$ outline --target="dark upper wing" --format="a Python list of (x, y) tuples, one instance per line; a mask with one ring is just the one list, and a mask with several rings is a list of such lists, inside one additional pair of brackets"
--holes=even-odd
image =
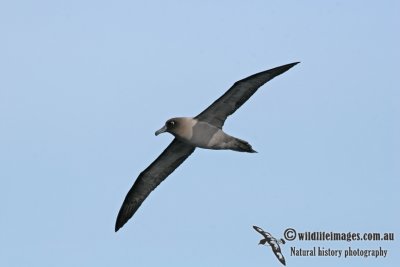
[(227, 117), (232, 114), (256, 92), (259, 87), (275, 77), (287, 71), (300, 62), (296, 62), (258, 73), (236, 82), (228, 91), (202, 112), (195, 118), (207, 122), (221, 129)]
[(169, 175), (196, 149), (196, 148), (176, 139), (174, 139), (171, 143), (153, 163), (142, 172), (140, 174), (132, 187), (126, 196), (118, 215), (115, 227), (115, 231), (118, 231), (134, 214), (149, 194)]

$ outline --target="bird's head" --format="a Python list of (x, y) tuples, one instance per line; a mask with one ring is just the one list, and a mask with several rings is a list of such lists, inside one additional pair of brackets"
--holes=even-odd
[(173, 131), (174, 128), (177, 127), (177, 120), (174, 118), (167, 120), (164, 126), (155, 132), (156, 137), (157, 136), (162, 133), (166, 132), (170, 132)]
[(191, 128), (193, 119), (191, 118), (179, 117), (181, 118), (172, 118), (166, 121), (165, 125), (154, 133), (156, 136), (162, 133), (167, 132), (168, 132), (176, 136), (180, 136), (184, 137), (186, 134)]

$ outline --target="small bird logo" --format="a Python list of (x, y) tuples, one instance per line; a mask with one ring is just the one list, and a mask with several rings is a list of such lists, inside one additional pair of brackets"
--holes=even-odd
[(281, 250), (279, 244), (285, 244), (285, 242), (282, 238), (278, 240), (272, 236), (269, 232), (265, 232), (264, 230), (257, 226), (253, 226), (254, 229), (262, 235), (265, 237), (259, 241), (259, 245), (266, 245), (266, 243), (268, 243), (267, 245), (271, 247), (273, 252), (280, 262), (284, 265), (286, 265), (285, 259), (281, 252)]

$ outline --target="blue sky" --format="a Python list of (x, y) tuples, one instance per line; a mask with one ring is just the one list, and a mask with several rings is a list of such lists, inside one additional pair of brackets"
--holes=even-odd
[[(0, 266), (281, 266), (268, 248), (256, 246), (261, 236), (251, 228), (256, 224), (280, 238), (288, 226), (300, 231), (375, 232), (400, 232), (399, 219), (400, 137), (399, 49), (400, 5), (397, 1), (271, 1), (203, 1), (196, 3), (185, 1), (18, 1), (0, 1), (0, 178), (1, 221)], [(299, 65), (265, 85), (225, 123), (224, 131), (250, 142), (259, 154), (198, 150), (151, 194), (128, 224), (119, 233), (114, 233), (115, 218), (125, 196), (138, 174), (152, 162), (173, 139), (170, 135), (153, 136), (169, 117), (197, 115), (238, 80), (257, 72), (300, 60)], [(399, 241), (389, 242), (289, 242), (281, 247), (288, 266), (396, 266), (399, 262)], [(339, 259), (331, 257), (295, 257), (290, 255), (290, 246), (305, 248), (321, 245), (332, 248), (383, 248), (389, 251), (387, 258), (369, 259), (358, 257)]]

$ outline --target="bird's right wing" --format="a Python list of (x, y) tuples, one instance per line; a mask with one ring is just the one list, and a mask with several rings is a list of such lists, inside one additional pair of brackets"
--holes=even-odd
[(150, 193), (184, 161), (188, 157), (192, 154), (195, 149), (196, 148), (183, 142), (175, 138), (156, 160), (139, 175), (126, 197), (118, 214), (115, 227), (115, 231), (118, 231), (134, 214)]
[(286, 265), (285, 259), (282, 253), (279, 245), (276, 241), (276, 240), (275, 238), (275, 242), (271, 242), (270, 244), (273, 251), (275, 255), (278, 259), (283, 265)]

